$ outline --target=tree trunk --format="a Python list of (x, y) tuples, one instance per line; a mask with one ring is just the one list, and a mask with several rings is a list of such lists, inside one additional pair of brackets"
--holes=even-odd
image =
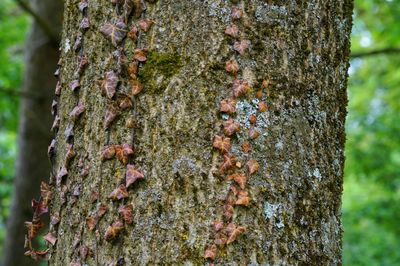
[(53, 223), (49, 231), (58, 240), (49, 252), (51, 265), (122, 265), (123, 261), (128, 265), (208, 265), (214, 260), (217, 265), (341, 265), (341, 200), (345, 134), (346, 88), (352, 8), (352, 1), (231, 1), (214, 0), (210, 1), (147, 1), (145, 10), (141, 0), (124, 1), (88, 0), (82, 2), (67, 1), (62, 43), (61, 94), (58, 100), (58, 115), (61, 121), (55, 144), (52, 211)]
[[(43, 31), (38, 22), (34, 19), (27, 39), (25, 61), (25, 74), (23, 92), (30, 97), (22, 98), (20, 113), (18, 134), (19, 138), (18, 145), (18, 155), (16, 163), (16, 173), (12, 203), (10, 215), (7, 221), (7, 234), (5, 245), (3, 261), (4, 265), (35, 265), (32, 260), (24, 256), (24, 222), (32, 218), (32, 213), (30, 205), (31, 199), (38, 195), (40, 182), (47, 179), (50, 169), (46, 151), (48, 143), (51, 138), (50, 129), (52, 120), (49, 109), (53, 96), (53, 89), (56, 81), (52, 75), (54, 71), (59, 55), (57, 45)], [(39, 16), (50, 25), (55, 33), (61, 33), (63, 6), (62, 1), (48, 0), (30, 1), (30, 5)]]

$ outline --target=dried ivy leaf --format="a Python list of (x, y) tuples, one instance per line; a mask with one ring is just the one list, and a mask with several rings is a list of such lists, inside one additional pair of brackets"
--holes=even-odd
[(134, 117), (130, 116), (132, 117), (129, 117), (126, 121), (125, 126), (128, 128), (134, 128), (136, 124), (135, 121)]
[(68, 142), (72, 141), (72, 140), (74, 136), (74, 130), (73, 132), (74, 125), (73, 123), (69, 123), (66, 127), (65, 132), (64, 130), (64, 135), (67, 141)]
[(119, 107), (120, 108), (123, 110), (129, 108), (130, 108), (134, 105), (133, 104), (131, 99), (132, 98), (124, 94), (121, 94), (118, 101)]
[(98, 220), (97, 221), (96, 217), (93, 217), (91, 216), (86, 218), (86, 223), (90, 231), (93, 231), (95, 228), (97, 224)]
[(230, 138), (226, 137), (223, 137), (216, 135), (213, 140), (213, 147), (217, 149), (222, 153), (227, 153), (231, 147)]
[(143, 87), (141, 83), (137, 80), (130, 80), (130, 83), (132, 91), (132, 95), (136, 95), (140, 93), (142, 91)]
[(219, 169), (220, 173), (223, 174), (228, 170), (234, 168), (237, 161), (236, 162), (236, 157), (230, 154), (225, 154), (223, 155), (224, 161), (221, 165)]
[(217, 252), (217, 247), (214, 243), (211, 247), (207, 248), (205, 252), (204, 257), (206, 259), (214, 260), (216, 256)]
[(50, 219), (50, 223), (53, 225), (57, 225), (60, 221), (60, 217), (58, 212), (56, 212), (52, 215), (51, 215)]
[(105, 147), (104, 147), (102, 151), (101, 152), (101, 157), (102, 161), (108, 160), (114, 158), (116, 151), (114, 145), (109, 145)]
[(223, 229), (224, 225), (223, 221), (217, 220), (216, 219), (213, 223), (214, 230), (217, 232)]
[(234, 213), (234, 209), (232, 205), (228, 204), (225, 204), (223, 207), (223, 215), (226, 220), (230, 220), (232, 217)]
[(144, 175), (136, 166), (128, 164), (127, 166), (126, 177), (126, 186), (128, 189), (130, 185), (134, 184), (137, 180), (144, 179)]
[(76, 152), (75, 152), (72, 144), (67, 144), (67, 151), (65, 159), (65, 166), (66, 168), (75, 157), (76, 156)]
[(226, 243), (228, 238), (224, 233), (220, 232), (215, 235), (214, 243), (219, 246), (224, 246)]
[(116, 92), (116, 90), (118, 83), (118, 78), (117, 74), (113, 71), (108, 71), (110, 72), (106, 72), (105, 79), (103, 83), (104, 89), (108, 98), (111, 99), (112, 99)]
[(42, 181), (41, 184), (40, 188), (41, 192), (42, 202), (47, 206), (50, 202), (52, 198), (53, 194), (51, 190), (49, 185), (45, 182)]
[(227, 244), (229, 244), (235, 241), (237, 237), (246, 231), (246, 228), (241, 226), (236, 227), (235, 225), (235, 228), (229, 236), (228, 241), (227, 239)]
[(26, 221), (24, 224), (27, 229), (27, 238), (30, 240), (34, 238), (38, 233), (40, 229), (44, 227), (44, 223), (39, 219), (35, 219), (31, 222)]
[(45, 240), (53, 246), (54, 246), (57, 240), (57, 238), (50, 232), (47, 233), (47, 234), (43, 236), (44, 241)]
[(249, 170), (249, 173), (252, 174), (258, 171), (258, 170), (260, 166), (258, 162), (254, 159), (250, 159), (247, 163), (247, 166)]
[(80, 29), (85, 30), (87, 30), (90, 26), (90, 22), (88, 17), (85, 17), (81, 20), (80, 25)]
[(78, 35), (75, 40), (73, 47), (73, 49), (76, 53), (82, 46), (82, 41), (83, 37), (82, 35)]
[(134, 25), (128, 33), (128, 39), (129, 37), (132, 41), (136, 41), (138, 37), (137, 35), (138, 31), (138, 28), (135, 26)]
[(74, 92), (78, 90), (79, 89), (81, 85), (80, 86), (80, 81), (78, 80), (73, 80), (69, 85), (70, 89)]
[(220, 104), (220, 110), (221, 112), (225, 112), (230, 114), (234, 114), (236, 111), (236, 100), (234, 99), (224, 99), (226, 100), (222, 100)]
[(227, 176), (228, 180), (233, 180), (238, 184), (241, 189), (245, 189), (246, 184), (247, 182), (247, 178), (245, 174), (241, 173), (234, 173), (234, 174)]
[(263, 98), (263, 91), (259, 90), (256, 92), (256, 98), (261, 99)]
[(242, 148), (245, 153), (249, 153), (251, 151), (251, 147), (249, 142), (247, 141), (245, 141), (244, 143), (243, 141)]
[(128, 205), (123, 205), (118, 208), (118, 212), (121, 216), (122, 215), (124, 221), (128, 224), (132, 224), (133, 222), (133, 205), (131, 204), (126, 204)]
[(58, 131), (60, 124), (60, 117), (57, 115), (56, 115), (53, 122), (51, 129), (51, 131), (55, 132)]
[(250, 114), (249, 121), (251, 124), (255, 124), (257, 120), (257, 118), (253, 113), (251, 116)]
[(115, 240), (120, 234), (124, 228), (124, 226), (122, 222), (118, 220), (111, 225), (107, 228), (105, 235), (105, 240), (109, 242)]
[(48, 205), (46, 204), (44, 204), (44, 202), (40, 200), (41, 201), (38, 201), (34, 199), (32, 199), (31, 202), (31, 206), (34, 212), (34, 217), (39, 217), (43, 215), (44, 214), (48, 213)]
[(231, 118), (223, 122), (224, 132), (225, 135), (230, 136), (240, 131), (240, 124), (237, 122), (236, 122)]
[(154, 23), (155, 22), (149, 19), (144, 19), (140, 21), (139, 22), (139, 26), (142, 31), (147, 32), (148, 32), (151, 27)]
[(123, 164), (126, 165), (128, 162), (130, 154), (131, 156), (134, 152), (134, 150), (132, 146), (126, 143), (125, 144), (119, 145), (115, 145), (116, 156), (119, 161)]
[(124, 22), (120, 21), (121, 22), (118, 22), (114, 25), (110, 23), (105, 23), (102, 27), (101, 25), (100, 31), (106, 38), (110, 40), (112, 44), (116, 47), (120, 44), (125, 37), (126, 35), (126, 25)]
[(260, 133), (260, 132), (257, 131), (254, 127), (253, 125), (252, 127), (250, 127), (249, 131), (249, 135), (250, 139), (255, 139), (259, 137)]
[(248, 48), (249, 48), (249, 44), (250, 44), (249, 40), (241, 40), (240, 42), (238, 41), (234, 43), (233, 48), (233, 49), (241, 55), (243, 55)]
[(231, 15), (233, 20), (239, 20), (243, 15), (243, 10), (239, 8), (235, 7), (233, 7), (231, 11)]
[(98, 201), (99, 197), (99, 195), (97, 191), (93, 190), (92, 190), (90, 195), (90, 199), (91, 203), (96, 203), (94, 202)]
[(85, 112), (86, 109), (84, 104), (81, 102), (79, 102), (77, 106), (76, 105), (70, 113), (69, 116), (71, 121), (74, 122), (78, 119), (83, 112)]
[(269, 86), (270, 82), (268, 79), (264, 79), (262, 82), (262, 86), (263, 88), (267, 88)]
[(134, 9), (134, 17), (136, 18), (140, 18), (142, 13), (146, 10), (146, 6), (144, 1), (142, 0), (130, 0), (133, 1)]
[(238, 198), (235, 203), (235, 205), (239, 205), (248, 206), (250, 203), (250, 197), (248, 196), (248, 192), (243, 190), (238, 193)]
[(25, 256), (29, 256), (30, 257), (34, 260), (36, 261), (43, 260), (47, 260), (48, 258), (48, 251), (49, 251), (48, 249), (43, 251), (33, 250), (29, 250), (24, 253)]
[(245, 80), (243, 80), (235, 79), (233, 83), (233, 93), (236, 98), (245, 95), (250, 89), (250, 87), (247, 81)]
[(60, 81), (57, 81), (57, 82), (54, 94), (57, 96), (60, 96), (61, 94), (61, 85)]
[(259, 112), (263, 112), (267, 111), (267, 104), (264, 102), (262, 101), (258, 103), (258, 108)]
[(114, 201), (120, 200), (128, 197), (128, 192), (126, 187), (124, 187), (126, 186), (122, 184), (119, 186), (114, 190), (111, 193), (108, 197), (110, 199)]
[(133, 57), (134, 57), (134, 59), (140, 62), (145, 62), (147, 60), (146, 55), (146, 50), (144, 49), (135, 49)]
[(82, 13), (88, 6), (87, 0), (81, 0), (79, 4), (79, 9)]
[(104, 128), (107, 129), (108, 129), (116, 118), (120, 115), (120, 111), (118, 107), (119, 106), (117, 106), (113, 104), (109, 104), (106, 110), (104, 121), (105, 121)]
[(228, 25), (225, 31), (225, 35), (226, 34), (234, 38), (236, 38), (238, 35), (238, 27), (235, 25), (230, 25), (229, 27)]
[(88, 64), (88, 60), (86, 56), (87, 55), (80, 55), (79, 58), (78, 69), (77, 71), (78, 75), (81, 75), (84, 71), (86, 67)]
[(128, 70), (129, 76), (130, 76), (132, 80), (136, 80), (137, 78), (138, 68), (138, 64), (135, 62), (133, 62), (129, 64)]
[(65, 176), (66, 177), (68, 174), (68, 172), (65, 166), (62, 166), (57, 175), (56, 182), (57, 185), (59, 186), (62, 182)]
[(239, 70), (239, 66), (238, 62), (234, 59), (230, 59), (232, 60), (227, 61), (225, 65), (225, 70), (230, 73), (236, 75)]
[(104, 204), (100, 204), (97, 211), (96, 216), (99, 221), (102, 217), (103, 217), (107, 210), (107, 206)]
[(56, 141), (54, 138), (51, 142), (51, 143), (48, 147), (48, 154), (49, 158), (52, 158), (55, 154), (55, 149)]

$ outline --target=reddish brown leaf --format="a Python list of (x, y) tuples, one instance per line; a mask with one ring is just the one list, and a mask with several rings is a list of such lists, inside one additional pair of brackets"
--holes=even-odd
[(249, 174), (253, 174), (253, 173), (257, 172), (260, 166), (258, 162), (254, 159), (250, 159), (247, 163), (247, 166), (249, 170)]
[(128, 164), (127, 166), (126, 177), (126, 186), (128, 189), (130, 185), (134, 184), (137, 180), (144, 179), (144, 175), (138, 168), (133, 165)]
[(49, 185), (45, 182), (42, 181), (41, 184), (40, 188), (41, 192), (41, 195), (43, 203), (47, 206), (50, 202), (52, 198), (53, 193), (52, 192)]
[(69, 85), (70, 89), (75, 92), (76, 91), (80, 88), (80, 81), (78, 80), (73, 80)]
[(223, 215), (226, 220), (230, 220), (232, 217), (234, 213), (234, 209), (232, 205), (226, 204), (223, 207)]
[(146, 51), (143, 49), (135, 49), (134, 54), (134, 59), (140, 62), (145, 62), (147, 60), (146, 55)]
[(91, 216), (86, 218), (86, 223), (90, 231), (93, 231), (95, 228), (97, 224), (97, 220), (98, 221), (96, 217), (93, 217)]
[(231, 25), (227, 26), (227, 27), (225, 31), (225, 35), (226, 34), (234, 38), (236, 38), (238, 35), (238, 29), (236, 25)]
[(44, 202), (40, 200), (41, 201), (38, 201), (34, 199), (31, 200), (31, 205), (34, 212), (34, 217), (39, 217), (46, 213), (48, 213), (48, 205), (46, 204), (44, 204)]
[(133, 154), (134, 152), (134, 150), (132, 146), (126, 143), (125, 144), (119, 145), (115, 145), (116, 156), (119, 161), (123, 164), (126, 165), (128, 162), (129, 156)]
[(213, 245), (205, 250), (204, 257), (206, 259), (214, 260), (216, 256), (217, 252), (217, 247), (214, 243)]
[(214, 230), (217, 232), (223, 229), (224, 225), (223, 221), (217, 220), (216, 220), (213, 222)]
[(47, 260), (48, 258), (48, 251), (49, 251), (48, 249), (43, 251), (33, 250), (29, 250), (24, 253), (25, 256), (28, 256), (32, 258), (32, 259), (36, 261), (41, 260)]
[(129, 75), (131, 78), (131, 79), (135, 80), (137, 77), (138, 70), (138, 66), (136, 62), (132, 62), (134, 63), (130, 63), (128, 67), (128, 71)]
[(267, 88), (268, 87), (270, 82), (269, 81), (268, 79), (264, 79), (262, 82), (262, 86), (263, 88)]
[(236, 100), (234, 99), (224, 99), (226, 100), (222, 100), (220, 104), (220, 110), (221, 112), (225, 112), (230, 114), (234, 114), (236, 110)]
[(136, 41), (138, 36), (137, 37), (138, 30), (139, 29), (135, 26), (134, 25), (128, 33), (128, 38), (129, 38), (134, 41)]
[(245, 174), (241, 173), (235, 173), (233, 174), (228, 176), (228, 180), (233, 180), (239, 185), (241, 189), (245, 189), (245, 187), (247, 182), (247, 178)]
[(108, 160), (114, 158), (116, 151), (114, 145), (109, 145), (105, 147), (104, 147), (102, 151), (101, 152), (101, 157), (102, 161)]
[(238, 193), (238, 198), (235, 203), (235, 205), (239, 205), (248, 206), (250, 203), (250, 197), (248, 196), (248, 192), (243, 190)]
[(81, 102), (79, 102), (77, 106), (76, 105), (70, 113), (69, 116), (71, 121), (74, 122), (78, 119), (83, 112), (85, 112), (86, 109), (84, 104)]
[(57, 115), (56, 115), (53, 122), (51, 129), (51, 131), (58, 131), (60, 124), (60, 117)]
[(126, 204), (128, 205), (123, 205), (119, 207), (118, 211), (120, 215), (122, 215), (124, 221), (128, 224), (132, 224), (133, 222), (133, 205), (131, 204)]
[(110, 128), (111, 125), (114, 121), (120, 114), (120, 112), (119, 107), (113, 104), (109, 104), (107, 107), (104, 120), (104, 128), (106, 129)]
[(134, 6), (134, 17), (136, 18), (140, 18), (142, 13), (146, 10), (146, 6), (144, 1), (142, 0), (125, 0), (125, 4), (128, 1), (132, 1)]
[(130, 97), (124, 94), (120, 94), (122, 95), (119, 95), (118, 104), (119, 104), (119, 108), (121, 108), (123, 110), (129, 108), (131, 108), (133, 105), (132, 101)]
[(214, 243), (219, 246), (224, 246), (226, 243), (228, 238), (227, 237), (224, 233), (220, 232), (215, 235)]
[(260, 132), (257, 131), (254, 127), (253, 125), (252, 127), (250, 127), (249, 131), (249, 135), (250, 139), (256, 139), (258, 136), (259, 138)]
[(235, 241), (237, 237), (246, 231), (246, 228), (241, 226), (237, 226), (239, 227), (235, 227), (235, 228), (231, 234), (230, 233), (229, 237), (227, 241), (227, 244), (229, 244)]
[(258, 108), (259, 112), (263, 112), (267, 111), (267, 107), (268, 108), (266, 103), (262, 101), (258, 103)]
[(39, 219), (36, 219), (31, 222), (25, 222), (25, 226), (27, 229), (27, 238), (29, 239), (33, 239), (38, 233), (40, 229), (44, 227), (44, 223)]
[(148, 19), (144, 19), (140, 21), (139, 22), (139, 26), (142, 31), (147, 32), (148, 32), (151, 27), (152, 26), (154, 22), (152, 20)]
[(132, 95), (136, 95), (140, 93), (142, 91), (143, 87), (141, 83), (137, 80), (135, 80), (131, 79), (130, 82), (131, 87), (132, 91)]
[(91, 203), (93, 203), (97, 201), (99, 197), (99, 195), (97, 191), (93, 190), (92, 190), (90, 195), (90, 199)]
[(50, 232), (49, 232), (44, 236), (43, 237), (44, 241), (45, 240), (53, 246), (54, 246), (57, 240), (57, 238)]
[(231, 118), (223, 122), (224, 132), (225, 135), (230, 136), (240, 131), (240, 124), (237, 122), (236, 122)]
[(260, 90), (259, 89), (256, 93), (256, 98), (261, 99), (263, 98), (263, 92)]
[(232, 155), (228, 154), (225, 154), (223, 155), (224, 161), (221, 165), (219, 170), (221, 174), (222, 174), (226, 173), (224, 172), (235, 167), (236, 161), (236, 157)]
[(107, 228), (105, 235), (105, 240), (109, 242), (115, 240), (120, 234), (124, 228), (123, 224), (121, 221), (117, 220), (111, 225)]
[(105, 79), (103, 83), (104, 89), (108, 98), (111, 99), (112, 99), (115, 94), (118, 83), (118, 78), (117, 74), (113, 71), (108, 71), (110, 72), (106, 72)]
[(235, 74), (239, 71), (239, 66), (238, 62), (234, 59), (230, 59), (232, 60), (227, 61), (225, 67), (226, 71), (230, 73)]
[(100, 32), (108, 39), (109, 39), (114, 46), (118, 46), (122, 41), (126, 35), (126, 25), (124, 22), (120, 21), (121, 22), (118, 22), (114, 25), (110, 23), (105, 23), (102, 27), (101, 25)]
[(87, 30), (90, 26), (90, 22), (88, 17), (85, 17), (81, 20), (80, 25), (80, 29), (85, 30)]
[(243, 55), (248, 48), (250, 43), (248, 40), (240, 40), (242, 41), (238, 41), (234, 43), (233, 48), (236, 51), (241, 55)]
[(110, 199), (114, 201), (120, 200), (129, 196), (128, 193), (127, 189), (126, 189), (125, 185), (121, 184), (123, 185), (121, 185), (111, 192), (111, 194), (107, 197)]
[(135, 124), (135, 119), (133, 117), (129, 117), (126, 121), (125, 126), (128, 128), (134, 128), (136, 123)]
[(107, 206), (104, 204), (100, 204), (97, 211), (96, 216), (99, 221), (102, 217), (103, 217), (107, 210)]
[(231, 15), (233, 20), (239, 20), (243, 15), (243, 10), (239, 8), (235, 7), (233, 7), (231, 11)]
[(257, 119), (257, 118), (253, 113), (251, 116), (250, 114), (249, 121), (251, 124), (255, 124)]
[(226, 137), (223, 137), (216, 135), (213, 140), (213, 147), (217, 149), (222, 153), (224, 153), (228, 152), (231, 146), (230, 138)]
[(50, 223), (53, 225), (57, 225), (60, 221), (60, 217), (58, 212), (54, 213), (53, 215), (51, 215), (50, 219)]
[(247, 81), (245, 80), (241, 80), (235, 79), (233, 85), (233, 92), (235, 97), (240, 97), (246, 94), (250, 89), (250, 87)]

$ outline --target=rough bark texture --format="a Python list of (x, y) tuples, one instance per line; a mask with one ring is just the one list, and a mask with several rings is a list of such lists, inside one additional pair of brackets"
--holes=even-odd
[[(247, 191), (252, 199), (249, 206), (235, 206), (233, 217), (227, 220), (248, 229), (232, 243), (218, 249), (216, 265), (341, 265), (341, 198), (344, 155), (344, 123), (346, 112), (346, 87), (352, 7), (352, 0), (312, 1), (225, 1), (221, 0), (201, 1), (195, 0), (146, 2), (147, 10), (140, 16), (153, 20), (154, 24), (148, 32), (139, 31), (137, 42), (127, 38), (115, 47), (100, 31), (105, 22), (116, 23), (118, 17), (123, 15), (123, 7), (113, 6), (109, 0), (88, 0), (88, 7), (81, 13), (77, 1), (67, 0), (62, 44), (61, 93), (58, 106), (61, 122), (57, 140), (54, 170), (59, 173), (65, 163), (67, 142), (73, 143), (76, 156), (68, 168), (68, 176), (56, 187), (51, 213), (60, 213), (61, 223), (50, 228), (57, 236), (57, 242), (51, 251), (50, 265), (67, 265), (71, 262), (85, 262), (89, 265), (103, 265), (124, 260), (127, 265), (208, 265), (211, 261), (204, 259), (204, 251), (212, 244), (216, 234), (212, 226), (213, 221), (223, 219), (222, 208), (232, 182), (217, 173), (223, 158), (213, 146), (213, 136), (222, 134), (222, 123), (229, 117), (219, 112), (221, 100), (231, 97), (234, 77), (225, 71), (225, 62), (235, 57), (241, 67), (237, 78), (247, 80), (252, 90), (238, 100), (234, 120), (240, 123), (241, 131), (231, 138), (231, 151), (243, 165), (236, 171), (244, 171), (246, 162), (252, 158), (259, 162), (261, 168), (248, 178)], [(113, 190), (125, 182), (126, 166), (116, 159), (101, 161), (102, 150), (106, 145), (132, 143), (136, 151), (128, 161), (143, 170), (146, 178), (128, 188), (129, 198), (112, 202), (108, 197)], [(138, 77), (145, 89), (133, 98), (133, 108), (122, 111), (108, 130), (104, 129), (107, 105), (117, 101), (122, 93), (130, 93), (129, 76), (124, 66), (134, 61), (135, 48), (148, 48), (147, 62), (140, 65)], [(133, 203), (133, 223), (124, 225), (123, 233), (114, 241), (105, 241), (107, 228), (118, 219), (119, 205)], [(102, 91), (101, 81), (110, 70), (116, 72), (120, 82), (116, 95), (111, 101)], [(251, 152), (246, 153), (240, 148), (249, 135), (251, 114), (256, 115), (255, 129), (262, 134), (251, 141)], [(92, 231), (88, 227), (86, 218), (94, 216), (101, 203), (108, 209)], [(69, 114), (79, 102), (87, 109), (73, 124)], [(249, 40), (249, 48), (241, 55), (233, 50), (233, 43), (241, 40)], [(90, 61), (83, 74), (77, 74), (77, 63), (83, 54)], [(239, 27), (238, 38), (231, 38), (223, 32), (230, 23)], [(240, 19), (233, 21), (230, 11), (234, 5), (245, 12)], [(90, 18), (90, 27), (86, 30), (78, 29), (83, 17)], [(128, 31), (139, 22), (132, 14), (127, 21)], [(71, 81), (80, 79), (81, 88), (75, 92), (70, 89)], [(267, 112), (259, 112), (258, 101), (266, 101), (268, 108)], [(82, 33), (82, 47), (74, 51), (73, 45)], [(68, 125), (74, 125), (74, 138), (65, 139), (70, 131)], [(260, 100), (254, 96), (259, 89), (265, 93)], [(91, 249), (94, 253), (86, 258), (85, 248)], [(90, 200), (97, 192), (100, 197)], [(133, 122), (134, 128), (126, 127)]]
[[(51, 138), (50, 129), (52, 120), (49, 109), (53, 96), (53, 89), (56, 81), (52, 75), (54, 71), (59, 55), (58, 49), (43, 32), (37, 23), (33, 21), (29, 35), (27, 39), (25, 61), (25, 74), (23, 92), (31, 97), (21, 99), (20, 119), (18, 133), (18, 155), (16, 163), (16, 173), (11, 211), (7, 223), (7, 234), (5, 245), (3, 261), (4, 265), (36, 265), (33, 261), (24, 255), (24, 222), (32, 219), (32, 210), (30, 204), (31, 199), (38, 196), (40, 181), (48, 179), (50, 166), (46, 151), (48, 143)], [(54, 32), (61, 33), (63, 6), (62, 1), (48, 0), (30, 1), (30, 4), (37, 14), (53, 27)]]

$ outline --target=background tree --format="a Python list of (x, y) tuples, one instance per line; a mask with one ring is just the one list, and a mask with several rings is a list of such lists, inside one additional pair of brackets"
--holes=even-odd
[[(345, 107), (347, 102), (346, 87), (352, 7), (352, 1), (311, 1), (299, 4), (294, 1), (254, 1), (250, 3), (238, 1), (161, 1), (146, 4), (141, 1), (83, 1), (79, 3), (67, 1), (62, 44), (62, 60), (60, 85), (57, 89), (56, 121), (60, 118), (59, 130), (50, 151), (53, 163), (52, 192), (44, 188), (43, 199), (53, 194), (50, 232), (45, 236), (51, 247), (50, 263), (56, 265), (94, 263), (160, 264), (202, 264), (206, 259), (224, 263), (321, 264), (341, 264), (341, 248), (340, 199), (342, 188)], [(36, 212), (36, 218), (46, 210), (48, 200), (42, 200)], [(44, 255), (32, 250), (27, 253), (34, 257)], [(37, 233), (34, 226), (30, 236)]]
[(16, 164), (16, 176), (14, 180), (14, 190), (10, 215), (7, 222), (7, 236), (4, 251), (4, 265), (33, 265), (33, 261), (24, 256), (24, 231), (20, 229), (24, 226), (24, 222), (32, 218), (32, 212), (29, 203), (39, 192), (40, 181), (48, 178), (49, 166), (46, 150), (50, 137), (51, 117), (49, 109), (53, 96), (53, 89), (56, 81), (52, 75), (59, 57), (58, 48), (59, 39), (58, 35), (61, 31), (63, 5), (62, 1), (46, 0), (28, 2), (17, 1), (21, 7), (31, 15), (33, 21), (26, 45), (25, 54), (25, 72), (24, 85), (21, 94), (22, 98), (18, 134), (18, 154)]

